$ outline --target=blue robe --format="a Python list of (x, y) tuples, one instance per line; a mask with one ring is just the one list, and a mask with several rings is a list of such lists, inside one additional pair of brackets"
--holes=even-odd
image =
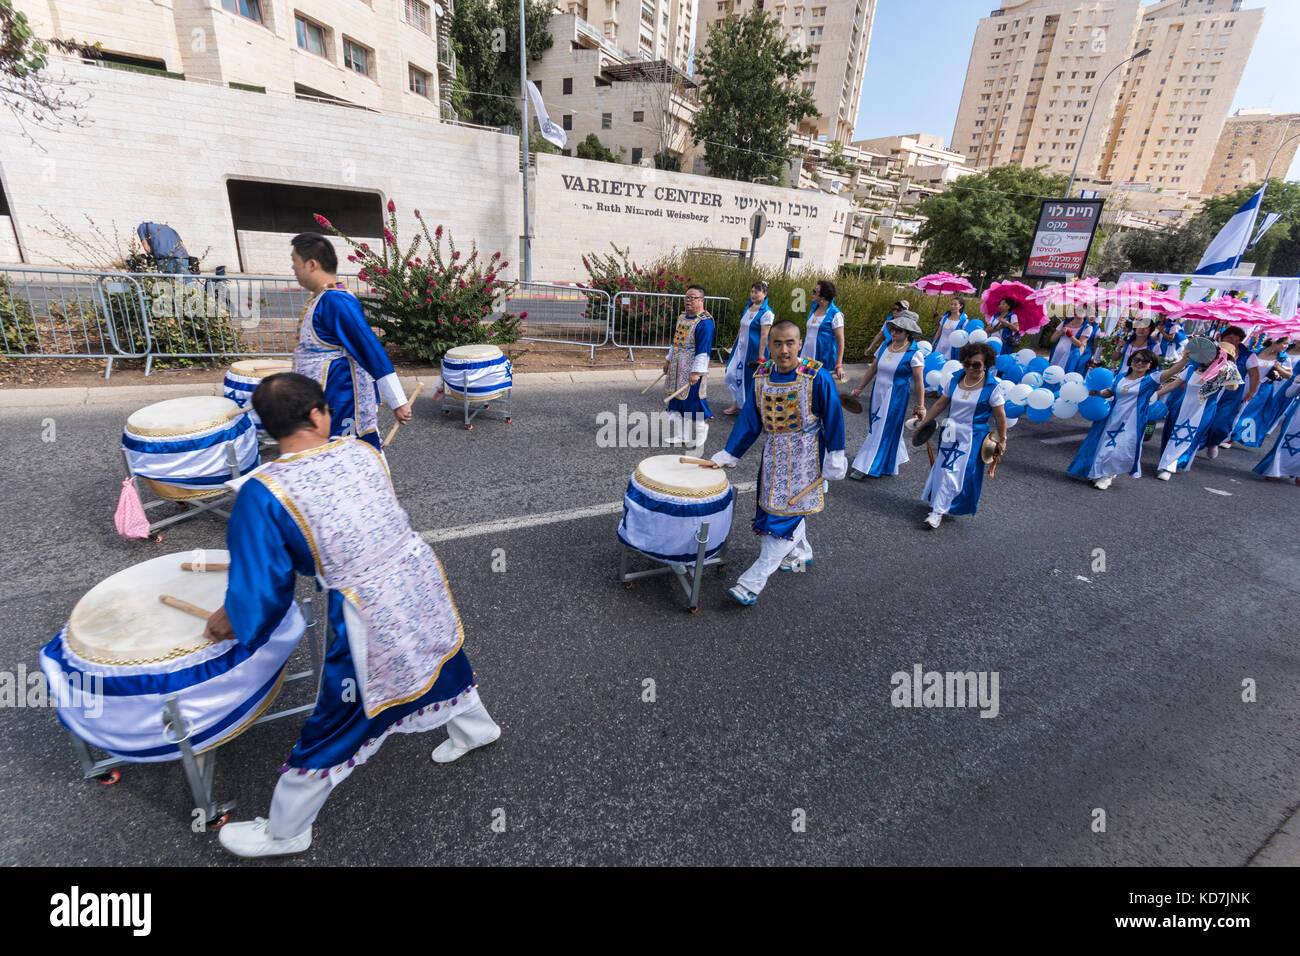
[[(230, 562), (226, 609), (238, 642), (251, 647), (263, 642), (283, 617), (293, 599), (296, 573), (310, 577), (317, 573), (313, 553), (294, 518), (262, 483), (251, 479), (240, 489), (226, 530)], [(431, 689), (415, 701), (392, 706), (368, 719), (360, 698), (358, 677), (352, 659), (343, 611), (343, 597), (336, 591), (329, 591), (327, 612), (331, 631), (316, 708), (308, 718), (287, 763), (289, 767), (321, 770), (347, 762), (369, 741), (381, 736), (388, 728), (421, 708), (446, 705), (474, 685), (474, 675), (463, 648), (445, 661)]]
[(1260, 447), (1280, 417), (1280, 412), (1285, 410), (1284, 393), (1288, 380), (1276, 381), (1264, 373), (1261, 365), (1261, 383), (1250, 403), (1242, 411), (1233, 430), (1232, 441), (1248, 447)]
[(1300, 471), (1296, 469), (1297, 458), (1300, 454), (1300, 386), (1296, 386), (1298, 379), (1294, 376), (1285, 386), (1291, 398), (1290, 408), (1282, 422), (1279, 433), (1270, 450), (1253, 469), (1254, 473), (1264, 476), (1283, 477), (1300, 477)]
[(1249, 388), (1249, 377), (1247, 366), (1253, 355), (1243, 347), (1236, 359), (1236, 365), (1241, 377), (1243, 384), (1234, 390), (1221, 393), (1211, 422), (1203, 437), (1203, 447), (1213, 447), (1230, 440), (1238, 414), (1243, 406), (1245, 395)]
[[(700, 380), (692, 386), (684, 398), (674, 399), (669, 402), (667, 407), (670, 412), (702, 415), (705, 420), (711, 419), (712, 415), (706, 398), (700, 394), (701, 388), (705, 386), (707, 372), (701, 374)], [(712, 351), (715, 332), (715, 322), (707, 312), (702, 312), (703, 318), (694, 326), (694, 356), (709, 355)]]
[[(890, 382), (878, 384), (879, 371), (866, 396), (866, 410), (869, 416), (869, 432), (868, 437), (852, 466), (871, 477), (898, 475), (899, 465), (910, 459), (901, 440), (904, 424), (915, 405), (920, 404), (919, 396), (913, 397), (911, 393), (913, 371), (912, 362), (919, 351), (918, 345), (914, 340), (899, 358)], [(881, 360), (890, 346), (886, 342), (876, 351), (876, 367), (881, 370)], [(862, 459), (864, 451), (870, 456), (867, 460)]]
[(1136, 437), (1136, 448), (1128, 473), (1136, 477), (1140, 475), (1140, 465), (1146, 426), (1149, 419), (1149, 407), (1152, 397), (1160, 387), (1159, 374), (1150, 372), (1140, 380), (1135, 407), (1119, 419), (1116, 414), (1119, 409), (1118, 403), (1112, 405), (1111, 413), (1107, 418), (1094, 422), (1088, 434), (1067, 469), (1068, 473), (1079, 478), (1088, 479), (1100, 451), (1109, 443), (1117, 440), (1116, 428), (1132, 428)]
[[(838, 344), (833, 326), (833, 321), (836, 315), (843, 315), (833, 300), (827, 307), (818, 327), (815, 347), (810, 351), (804, 349), (801, 353), (820, 362), (827, 368), (833, 370), (836, 365), (838, 354)], [(805, 324), (805, 336), (808, 322), (812, 319), (818, 306), (814, 305), (810, 311)]]
[[(811, 413), (819, 419), (818, 449), (819, 467), (828, 452), (843, 451), (845, 447), (845, 433), (842, 407), (834, 381), (824, 367), (818, 370), (810, 398)], [(725, 450), (734, 457), (741, 458), (764, 432), (757, 403), (754, 382), (751, 380), (745, 403), (729, 436)], [(774, 515), (767, 512), (758, 504), (752, 529), (757, 533), (791, 539), (800, 522), (804, 520), (804, 515)], [(779, 372), (773, 365), (769, 374), (772, 383), (793, 383), (799, 373), (799, 366), (789, 372)], [(764, 496), (760, 487), (757, 497), (760, 504)]]
[[(960, 403), (956, 396), (957, 386), (965, 374), (964, 369), (957, 369), (941, 392), (951, 400), (947, 410), (948, 424), (939, 430), (937, 454), (921, 498), (942, 514), (971, 515), (976, 513), (986, 467), (981, 458), (981, 448), (994, 423), (991, 411), (995, 403), (1004, 404), (999, 387), (1002, 381), (989, 374), (978, 393), (972, 393), (973, 397)], [(945, 477), (945, 472), (954, 477), (955, 483)]]
[[(349, 353), (350, 361), (335, 360), (330, 366), (327, 379), (323, 386), (331, 413), (330, 437), (336, 437), (350, 433), (378, 448), (382, 443), (377, 427), (361, 431), (357, 428), (356, 393), (352, 363), (359, 365), (376, 381), (394, 372), (391, 361), (379, 340), (366, 320), (361, 304), (355, 296), (345, 292), (326, 292), (317, 304), (312, 317), (312, 329), (321, 342)], [(379, 395), (377, 387), (373, 386), (376, 402)]]
[[(765, 360), (769, 355), (759, 355), (759, 346), (764, 325), (764, 316), (770, 314), (775, 319), (774, 313), (765, 297), (761, 306), (750, 320), (747, 339), (743, 344), (738, 340), (733, 351), (739, 351), (743, 377), (742, 396), (747, 398), (751, 391), (754, 373), (757, 364)], [(755, 304), (748, 298), (744, 312), (748, 310)]]

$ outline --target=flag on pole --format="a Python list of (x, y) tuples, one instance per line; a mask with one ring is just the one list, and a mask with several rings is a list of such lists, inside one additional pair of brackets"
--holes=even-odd
[(537, 116), (540, 130), (543, 138), (560, 148), (564, 148), (567, 142), (567, 136), (564, 130), (552, 122), (542, 100), (541, 94), (535, 83), (530, 80), (527, 84), (530, 98)]
[(1201, 275), (1213, 275), (1231, 272), (1237, 268), (1250, 240), (1266, 186), (1262, 187), (1236, 211), (1208, 246), (1194, 274)]
[(694, 67), (695, 45), (693, 41), (689, 49), (686, 70), (687, 76), (693, 78), (694, 72)]
[(1264, 214), (1263, 222), (1260, 225), (1258, 230), (1250, 242), (1248, 248), (1253, 248), (1260, 240), (1272, 225), (1281, 218), (1282, 212), (1271, 212)]

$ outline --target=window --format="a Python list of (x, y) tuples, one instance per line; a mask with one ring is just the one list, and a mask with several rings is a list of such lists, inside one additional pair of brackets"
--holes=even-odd
[(634, 123), (640, 123), (644, 121), (644, 111), (633, 111), (632, 118)]
[(366, 48), (352, 41), (345, 38), (343, 42), (345, 65), (350, 69), (362, 75), (369, 75), (370, 51)]
[(415, 65), (408, 65), (408, 82), (410, 92), (426, 97), (428, 96), (428, 90), (430, 75), (414, 66)]
[(296, 35), (298, 47), (321, 56), (326, 56), (325, 37), (325, 32), (322, 27), (300, 16), (295, 16)]
[(643, 149), (640, 147), (634, 147), (631, 152), (631, 164), (636, 165), (642, 161)]
[(601, 128), (607, 130), (612, 128), (612, 113), (603, 113), (602, 115)]
[(428, 5), (420, 0), (404, 0), (405, 12), (404, 17), (407, 23), (427, 34), (430, 34), (430, 9)]
[(573, 127), (572, 123), (573, 119), (572, 114), (565, 114), (562, 118), (562, 128), (567, 131), (571, 131)]
[(221, 6), (229, 12), (235, 13), (260, 23), (263, 19), (260, 7), (260, 0), (222, 0)]
[(562, 93), (566, 95), (573, 93), (573, 81), (571, 77), (565, 77), (562, 82)]

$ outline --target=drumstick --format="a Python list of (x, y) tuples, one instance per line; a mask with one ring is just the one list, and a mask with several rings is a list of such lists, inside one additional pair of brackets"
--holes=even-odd
[(824, 479), (819, 476), (819, 478), (802, 491), (787, 501), (787, 505), (792, 505), (812, 491), (820, 487)]
[(661, 380), (666, 377), (666, 373), (661, 372), (656, 379), (651, 382), (640, 394), (644, 396)]
[(229, 563), (200, 563), (184, 562), (181, 566), (181, 570), (196, 572), (221, 571), (225, 571), (229, 569)]
[(701, 459), (686, 457), (679, 457), (679, 463), (686, 464), (693, 464), (702, 467), (706, 467), (716, 469), (722, 467), (716, 463), (710, 460)]
[(693, 386), (689, 381), (688, 384), (663, 399), (664, 404), (667, 404), (672, 401), (685, 395)]
[[(391, 443), (401, 424), (401, 421), (395, 423), (385, 438), (382, 444), (386, 446)], [(412, 404), (424, 386), (424, 382), (419, 382), (407, 403)]]
[(934, 452), (929, 441), (927, 439), (926, 446), (930, 465), (933, 466), (935, 459)]
[(186, 601), (163, 593), (159, 598), (160, 602), (177, 609), (192, 615), (207, 620), (213, 613)]

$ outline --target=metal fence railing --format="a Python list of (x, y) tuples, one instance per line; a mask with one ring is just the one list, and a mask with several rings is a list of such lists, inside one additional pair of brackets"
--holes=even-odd
[(583, 347), (588, 349), (593, 361), (595, 349), (608, 343), (610, 339), (610, 296), (602, 290), (532, 281), (516, 282), (504, 310), (517, 314), (528, 313), (522, 322), (524, 332), (522, 340)]
[[(630, 360), (635, 360), (634, 350), (638, 348), (667, 350), (671, 345), (678, 316), (686, 310), (683, 294), (639, 292), (619, 292), (613, 298), (610, 325), (610, 336), (612, 344), (621, 349), (627, 349)], [(715, 327), (725, 339), (729, 323), (730, 299), (719, 296), (706, 296), (704, 307), (715, 320)], [(715, 348), (720, 346), (715, 335)]]

